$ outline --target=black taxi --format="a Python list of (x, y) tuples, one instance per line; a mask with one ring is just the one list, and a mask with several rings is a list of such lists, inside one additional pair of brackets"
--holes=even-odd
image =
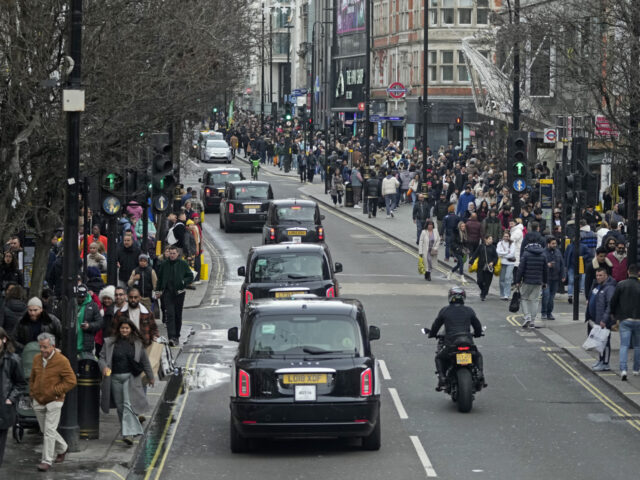
[(312, 294), (322, 297), (337, 297), (339, 293), (339, 285), (335, 274), (342, 271), (342, 263), (333, 263), (329, 249), (325, 244), (299, 244), (287, 242), (282, 244), (257, 246), (251, 247), (248, 254), (246, 265), (238, 268), (238, 275), (245, 278), (241, 287), (240, 312), (244, 311), (245, 305), (253, 300), (261, 298), (286, 299), (298, 294)]
[(263, 230), (263, 244), (267, 244), (293, 241), (302, 242), (325, 242), (325, 232), (322, 223), (324, 216), (320, 214), (319, 208), (316, 201), (296, 199), (280, 199), (272, 202), (269, 208), (266, 221)]
[(237, 326), (228, 330), (228, 340), (240, 342), (231, 367), (230, 404), (230, 444), (232, 452), (237, 453), (249, 450), (253, 438), (298, 438), (359, 437), (365, 450), (379, 450), (381, 443), (380, 405), (381, 376), (378, 363), (372, 352), (370, 342), (380, 338), (380, 330), (374, 326), (368, 326), (363, 306), (357, 299), (294, 299), (287, 301), (263, 300), (251, 303), (245, 311), (240, 331)]
[(267, 182), (261, 181), (239, 181), (235, 182), (227, 182), (224, 194), (220, 204), (219, 227), (227, 232), (234, 230), (256, 228), (262, 227), (265, 222), (270, 201), (273, 199), (273, 193), (271, 185)]
[(210, 168), (205, 170), (202, 177), (198, 180), (201, 184), (201, 193), (200, 197), (203, 203), (205, 213), (213, 212), (219, 209), (221, 199), (224, 195), (226, 182), (239, 181), (245, 179), (239, 168), (231, 167), (225, 168)]

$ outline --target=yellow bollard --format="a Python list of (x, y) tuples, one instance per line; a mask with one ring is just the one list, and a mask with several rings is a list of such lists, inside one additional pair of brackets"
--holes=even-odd
[(579, 258), (579, 274), (584, 274), (585, 272), (584, 263), (584, 259), (581, 255)]
[(160, 257), (162, 254), (162, 245), (161, 241), (157, 241), (156, 244), (156, 257)]
[(203, 263), (202, 265), (201, 263), (200, 276), (200, 280), (204, 281), (208, 281), (209, 279), (209, 265), (205, 263)]
[(200, 214), (200, 219), (201, 223), (204, 223), (205, 219), (205, 214), (203, 210)]

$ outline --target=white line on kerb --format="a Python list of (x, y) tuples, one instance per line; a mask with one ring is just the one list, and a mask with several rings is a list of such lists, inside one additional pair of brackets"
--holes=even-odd
[(408, 416), (406, 411), (403, 406), (397, 391), (395, 388), (388, 388), (390, 394), (393, 400), (395, 406), (401, 419), (408, 419)]
[(420, 440), (417, 436), (409, 436), (412, 442), (419, 458), (425, 470), (427, 477), (438, 477), (425, 450)]
[(383, 360), (378, 360), (381, 372), (384, 380), (390, 380), (391, 378), (390, 374), (386, 365), (386, 362)]

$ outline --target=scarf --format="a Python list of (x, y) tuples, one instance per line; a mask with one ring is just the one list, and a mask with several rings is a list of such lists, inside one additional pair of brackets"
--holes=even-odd
[(84, 321), (86, 305), (92, 301), (91, 296), (87, 294), (82, 304), (78, 306), (77, 325), (77, 351), (82, 353), (84, 345), (83, 330), (81, 329), (81, 325)]

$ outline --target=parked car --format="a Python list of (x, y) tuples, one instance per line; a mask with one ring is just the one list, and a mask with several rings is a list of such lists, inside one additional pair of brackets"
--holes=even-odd
[(319, 208), (316, 201), (295, 199), (273, 200), (270, 205), (263, 231), (262, 242), (266, 244), (291, 241), (308, 242), (325, 242), (325, 232), (322, 223), (324, 216), (320, 214)]
[(260, 181), (236, 181), (238, 182), (227, 182), (225, 192), (220, 204), (220, 211), (219, 222), (220, 228), (227, 232), (240, 229), (261, 228), (264, 224), (269, 206), (269, 202), (273, 199), (273, 194), (271, 186), (268, 182)]
[(203, 172), (203, 176), (198, 180), (201, 184), (201, 197), (204, 207), (205, 213), (219, 210), (220, 203), (225, 191), (225, 186), (227, 182), (244, 180), (244, 177), (240, 169), (235, 167), (229, 167), (225, 168), (220, 167), (207, 169)]
[(240, 309), (242, 313), (246, 304), (253, 300), (261, 298), (287, 299), (296, 294), (314, 294), (320, 297), (337, 297), (339, 293), (339, 284), (335, 274), (342, 271), (342, 263), (333, 263), (329, 249), (325, 244), (309, 244), (281, 243), (283, 244), (256, 246), (250, 248), (245, 266), (238, 267), (238, 275), (245, 278), (240, 291), (241, 296)]
[(231, 163), (232, 159), (231, 149), (225, 140), (220, 140), (208, 139), (203, 149), (201, 161), (207, 163), (224, 162)]
[(237, 326), (228, 330), (228, 340), (240, 342), (231, 367), (230, 416), (230, 446), (233, 453), (248, 451), (252, 438), (293, 437), (361, 437), (364, 450), (379, 450), (381, 442), (380, 405), (381, 377), (378, 363), (371, 349), (370, 341), (380, 339), (380, 330), (374, 326), (368, 326), (364, 308), (358, 300), (329, 299), (305, 299), (284, 301), (262, 300), (250, 303), (245, 310), (240, 333)]

